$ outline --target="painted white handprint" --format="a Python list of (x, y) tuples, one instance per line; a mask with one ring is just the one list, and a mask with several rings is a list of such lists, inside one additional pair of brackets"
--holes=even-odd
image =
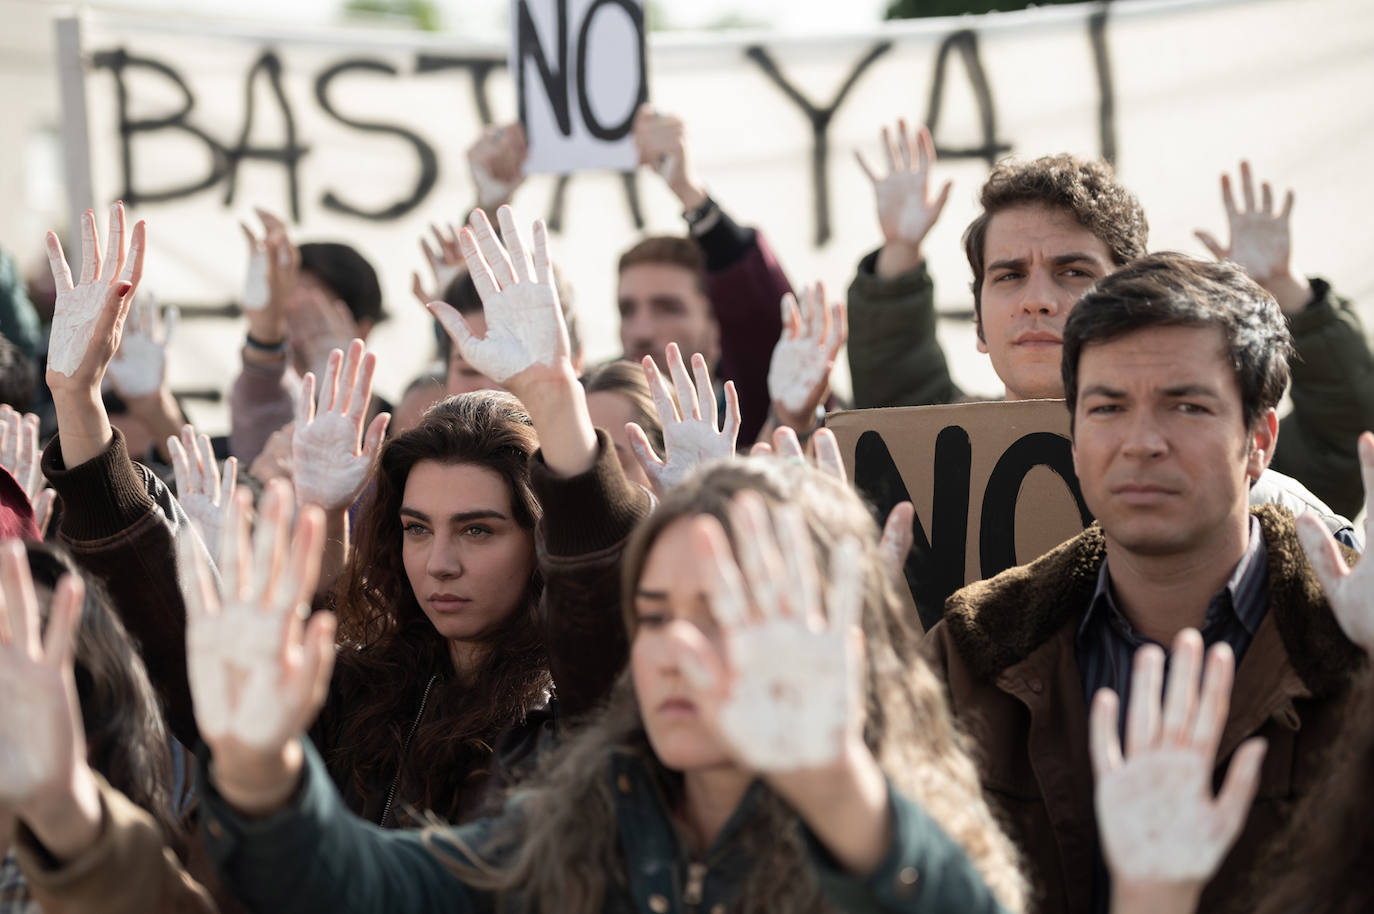
[(921, 127), (913, 137), (905, 120), (898, 120), (896, 143), (887, 127), (882, 130), (883, 145), (889, 173), (881, 178), (872, 170), (862, 155), (856, 151), (858, 163), (873, 184), (880, 226), (886, 241), (900, 241), (918, 247), (938, 219), (947, 200), (952, 184), (947, 180), (934, 200), (929, 195), (930, 173), (936, 158), (934, 143), (927, 128)]
[(570, 346), (549, 257), (546, 230), (542, 221), (536, 221), (533, 231), (533, 264), (516, 227), (510, 207), (501, 207), (498, 213), (504, 244), (498, 241), (481, 209), (473, 212), (469, 227), (460, 232), (460, 242), (469, 273), (482, 301), (487, 330), (484, 337), (475, 336), (457, 310), (441, 302), (431, 302), (429, 308), (457, 345), (465, 360), (496, 383), (511, 387), (510, 380), (537, 366), (554, 367), (569, 359)]
[(627, 426), (631, 445), (655, 491), (660, 494), (677, 485), (701, 465), (710, 461), (734, 456), (741, 421), (738, 397), (732, 381), (725, 384), (726, 413), (723, 424), (719, 424), (714, 388), (703, 356), (695, 354), (692, 359), (693, 378), (686, 370), (678, 344), (670, 343), (666, 350), (666, 357), (673, 379), (677, 403), (652, 358), (645, 357), (642, 364), (663, 428), (665, 455), (662, 460), (655, 454), (643, 429), (633, 422)]
[(333, 660), (333, 618), (322, 612), (304, 623), (318, 577), (324, 521), (318, 507), (304, 507), (291, 537), (292, 497), (289, 484), (276, 480), (268, 487), (255, 533), (250, 528), (251, 499), (246, 491), (239, 491), (229, 503), (218, 563), (222, 584), (218, 589), (199, 550), (179, 540), (179, 560), (190, 577), (184, 588), (188, 610), (186, 638), (189, 682), (199, 731), (217, 757), (239, 757), (244, 753), (271, 754), (306, 729), (321, 705)]
[(119, 395), (127, 400), (157, 394), (165, 382), (169, 344), (177, 323), (179, 312), (175, 307), (159, 309), (151, 293), (144, 292), (135, 296), (125, 324), (119, 346), (107, 369), (107, 374)]
[(116, 304), (126, 308), (141, 276), (145, 230), (142, 221), (136, 225), (126, 254), (124, 240), (126, 225), (125, 211), (122, 202), (111, 206), (106, 253), (103, 261), (99, 254), (99, 241), (93, 212), (87, 211), (81, 222), (82, 242), (82, 268), (79, 282), (74, 285), (60, 242), (54, 233), (49, 232), (46, 240), (49, 263), (56, 289), (56, 297), (50, 335), (47, 367), (49, 371), (72, 378), (81, 366), (89, 344), (103, 315)]
[(237, 477), (237, 458), (231, 457), (225, 462), (222, 479), (208, 435), (198, 435), (193, 427), (188, 424), (183, 427), (180, 440), (175, 435), (166, 439), (177, 486), (177, 498), (203, 540), (210, 555), (217, 555), (225, 513), (236, 489)]
[[(1296, 524), (1301, 543), (1321, 583), (1327, 602), (1346, 636), (1368, 653), (1374, 653), (1374, 563), (1362, 559), (1351, 568), (1326, 525), (1315, 515), (1309, 512), (1297, 518)], [(1358, 449), (1364, 488), (1366, 494), (1365, 519), (1365, 542), (1369, 543), (1374, 531), (1374, 433), (1366, 431), (1359, 438)]]
[(1281, 211), (1275, 212), (1272, 186), (1267, 182), (1261, 183), (1261, 201), (1257, 204), (1250, 163), (1242, 161), (1240, 167), (1244, 208), (1237, 207), (1230, 176), (1224, 173), (1221, 178), (1222, 193), (1230, 234), (1230, 243), (1224, 247), (1211, 233), (1200, 230), (1194, 233), (1217, 259), (1233, 262), (1242, 268), (1249, 276), (1262, 284), (1274, 276), (1288, 274), (1291, 249), (1290, 219), (1294, 201), (1293, 190), (1287, 191)]
[(1170, 884), (1199, 888), (1211, 877), (1240, 833), (1257, 786), (1264, 749), (1263, 739), (1252, 739), (1237, 750), (1219, 795), (1213, 795), (1213, 774), (1218, 746), (1227, 715), (1235, 661), (1228, 645), (1218, 644), (1210, 653), (1203, 673), (1203, 640), (1196, 630), (1186, 629), (1174, 640), (1167, 685), (1161, 710), (1161, 689), (1164, 679), (1164, 653), (1157, 645), (1147, 645), (1136, 651), (1126, 727), (1126, 751), (1124, 757), (1119, 737), (1119, 702), (1115, 693), (1105, 689), (1095, 696), (1091, 710), (1090, 745), (1095, 777), (1095, 800), (1104, 853), (1115, 883)]
[(770, 399), (790, 415), (799, 417), (815, 410), (828, 394), (830, 374), (836, 359), (847, 338), (848, 326), (845, 306), (841, 301), (826, 305), (824, 286), (818, 282), (804, 289), (800, 302), (790, 293), (782, 298), (783, 332), (773, 351), (768, 374)]
[(355, 500), (365, 485), (390, 418), (389, 413), (380, 413), (369, 426), (364, 441), (363, 425), (370, 400), (376, 359), (372, 353), (364, 354), (363, 341), (354, 339), (346, 356), (337, 349), (330, 354), (316, 404), (314, 375), (308, 372), (303, 381), (292, 442), (293, 477), (298, 501), (302, 504), (315, 504), (327, 510), (347, 507)]
[(786, 505), (770, 513), (758, 493), (744, 492), (731, 504), (730, 517), (736, 535), (734, 550), (717, 520), (705, 516), (697, 518), (697, 532), (708, 564), (703, 573), (713, 613), (722, 633), (724, 656), (714, 656), (701, 646), (687, 656), (683, 668), (732, 753), (754, 771), (780, 773), (824, 766), (837, 761), (862, 726), (861, 665), (852, 633), (862, 608), (864, 564), (859, 542), (843, 539), (832, 552), (827, 588), (822, 586), (809, 531), (799, 509)]

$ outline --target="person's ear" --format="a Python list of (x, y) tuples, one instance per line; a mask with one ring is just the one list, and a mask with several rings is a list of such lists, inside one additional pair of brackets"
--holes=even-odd
[(1276, 410), (1269, 408), (1256, 420), (1250, 432), (1249, 451), (1247, 455), (1247, 476), (1252, 480), (1257, 479), (1268, 467), (1272, 460), (1279, 433), (1279, 423)]
[(366, 341), (371, 331), (375, 325), (375, 321), (370, 318), (364, 318), (356, 321), (356, 337)]

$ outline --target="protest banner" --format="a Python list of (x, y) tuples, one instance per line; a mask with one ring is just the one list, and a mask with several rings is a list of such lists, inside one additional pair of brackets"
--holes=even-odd
[(511, 0), (512, 45), (507, 68), (515, 73), (519, 118), (525, 129), (529, 150), (526, 172), (564, 174), (595, 169), (630, 171), (638, 162), (632, 135), (635, 112), (648, 96), (643, 0)]
[(1067, 409), (1061, 399), (848, 411), (832, 415), (826, 423), (835, 433), (856, 488), (872, 503), (881, 519), (900, 501), (911, 501), (915, 508), (913, 548), (904, 569), (909, 591), (925, 630), (940, 619), (945, 598), (963, 585), (1030, 561), (1080, 532), (1091, 520), (1073, 469)]
[[(1247, 155), (1266, 179), (1299, 192), (1293, 216), (1296, 263), (1333, 279), (1354, 300), (1374, 300), (1374, 263), (1362, 253), (1374, 246), (1374, 184), (1359, 180), (1374, 142), (1374, 96), (1351, 89), (1374, 84), (1374, 6), (1361, 0), (1142, 0), (1128, 4), (1054, 6), (1007, 14), (928, 20), (818, 36), (754, 32), (650, 36), (648, 71), (655, 107), (685, 119), (694, 166), (713, 195), (741, 223), (761, 226), (796, 284), (822, 278), (832, 290), (845, 289), (858, 258), (879, 243), (870, 185), (851, 157), (857, 147), (876, 162), (879, 128), (899, 115), (931, 125), (940, 158), (936, 177), (954, 179), (954, 193), (924, 247), (943, 313), (972, 310), (959, 235), (977, 211), (976, 190), (997, 157), (1064, 151), (1110, 158), (1149, 212), (1152, 248), (1206, 253), (1191, 234), (1198, 226), (1225, 231), (1217, 177)], [(260, 205), (283, 213), (302, 240), (347, 240), (377, 265), (390, 318), (372, 333), (380, 390), (391, 396), (424, 367), (431, 323), (409, 294), (410, 271), (424, 266), (417, 240), (432, 221), (459, 221), (475, 199), (462, 152), (487, 124), (512, 122), (519, 113), (507, 41), (370, 30), (265, 29), (256, 25), (92, 12), (72, 21), (62, 65), (79, 102), (66, 103), (67, 183), (75, 212), (123, 198), (151, 226), (147, 284), (187, 316), (170, 372), (178, 388), (215, 386), (236, 372), (244, 246), (236, 222)], [(642, 169), (630, 176), (605, 172), (533, 176), (516, 195), (521, 217), (548, 219), (556, 258), (573, 288), (589, 360), (618, 354), (615, 259), (644, 232), (684, 232), (678, 203), (655, 175)], [(964, 318), (938, 327), (957, 382), (966, 390), (994, 395), (1001, 391)], [(603, 4), (589, 33), (593, 44), (624, 23), (624, 11)], [(569, 35), (585, 25), (587, 5), (568, 0)], [(196, 422), (222, 430), (218, 417), (191, 404)], [(616, 111), (597, 113), (610, 126)]]

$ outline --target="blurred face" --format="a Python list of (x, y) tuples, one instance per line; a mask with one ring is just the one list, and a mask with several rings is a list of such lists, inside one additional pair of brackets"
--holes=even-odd
[(600, 391), (587, 394), (587, 404), (594, 427), (605, 430), (614, 444), (619, 462), (628, 479), (646, 488), (650, 488), (650, 481), (635, 456), (630, 444), (625, 427), (627, 423), (637, 420), (636, 410), (631, 400), (624, 395), (610, 391)]
[(703, 636), (719, 650), (722, 642), (702, 584), (705, 556), (698, 555), (692, 541), (690, 519), (680, 519), (669, 524), (657, 538), (648, 555), (633, 599), (637, 625), (631, 650), (632, 677), (645, 729), (655, 754), (669, 768), (683, 772), (730, 766), (729, 756), (703, 720), (690, 695), (679, 664), (685, 652), (682, 638)]
[(1071, 308), (1093, 282), (1116, 269), (1108, 245), (1084, 228), (1068, 210), (1028, 205), (1008, 208), (994, 215), (988, 225), (984, 249), (985, 270), (980, 291), (982, 339), (978, 342), (978, 351), (988, 353), (1010, 400), (1064, 397), (1060, 367), (1064, 324)]
[(1223, 333), (1216, 328), (1158, 327), (1133, 332), (1117, 340), (1086, 346), (1080, 357), (1073, 455), (1084, 497), (1110, 542), (1135, 555), (1164, 556), (1203, 551), (1226, 536), (1243, 535), (1248, 516), (1248, 484), (1267, 467), (1277, 435), (1277, 420), (1272, 409), (1247, 433), (1238, 381), (1223, 352)]
[(419, 422), (426, 410), (446, 396), (444, 385), (436, 381), (418, 384), (408, 391), (394, 411), (390, 431), (391, 436), (398, 435), (415, 427)]
[(699, 290), (695, 275), (685, 267), (663, 263), (644, 263), (628, 267), (621, 272), (618, 292), (621, 342), (626, 358), (639, 362), (646, 355), (652, 356), (664, 371), (664, 350), (669, 342), (677, 342), (688, 360), (693, 353), (700, 352), (712, 366), (718, 358), (718, 330), (708, 298)]
[(476, 464), (443, 464), (433, 461), (420, 461), (411, 469), (406, 482), (400, 513), (403, 559), (408, 581), (423, 612), (440, 634), (451, 641), (479, 640), (525, 603), (535, 566), (534, 534), (514, 521), (509, 487), (502, 475)]
[(356, 338), (366, 340), (373, 325), (370, 320), (358, 322), (334, 290), (322, 282), (312, 272), (301, 270), (287, 307), (287, 338), (294, 365), (299, 373), (319, 367), (309, 364), (309, 352), (303, 340), (327, 334), (341, 340)]
[[(500, 390), (504, 389), (465, 360), (456, 344), (451, 346), (447, 374), (447, 391), (450, 396), (484, 390)], [(474, 336), (484, 337), (487, 329), (484, 313), (479, 311), (463, 316)]]

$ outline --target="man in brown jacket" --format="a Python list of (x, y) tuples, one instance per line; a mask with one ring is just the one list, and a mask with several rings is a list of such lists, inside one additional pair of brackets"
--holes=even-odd
[(948, 685), (953, 708), (980, 747), (985, 787), (1024, 854), (1044, 912), (1106, 912), (1111, 889), (1099, 852), (1087, 736), (1087, 706), (1097, 688), (1113, 688), (1127, 706), (1133, 650), (1149, 641), (1168, 646), (1183, 627), (1199, 628), (1208, 645), (1226, 640), (1239, 660), (1234, 692), (1218, 758), (1218, 777), (1241, 741), (1258, 734), (1269, 741), (1258, 796), (1239, 841), (1204, 894), (1200, 910), (1222, 911), (1240, 901), (1265, 844), (1283, 828), (1292, 807), (1322, 777), (1324, 755), (1339, 733), (1351, 677), (1364, 663), (1364, 654), (1342, 635), (1296, 537), (1292, 514), (1274, 506), (1248, 509), (1248, 487), (1270, 461), (1279, 431), (1275, 409), (1287, 381), (1291, 339), (1276, 301), (1234, 266), (1155, 254), (1099, 280), (1068, 317), (1063, 341), (1063, 376), (1073, 435), (1075, 465), (1085, 499), (1099, 523), (1036, 561), (956, 592), (926, 643)]

